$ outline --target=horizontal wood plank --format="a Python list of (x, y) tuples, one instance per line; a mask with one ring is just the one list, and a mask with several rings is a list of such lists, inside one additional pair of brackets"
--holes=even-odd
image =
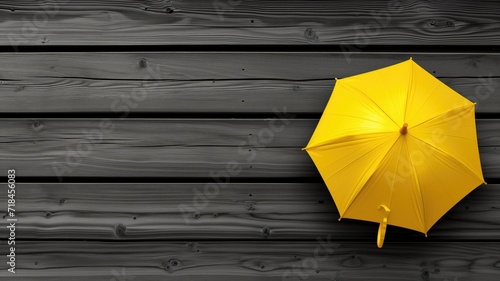
[(466, 280), (497, 281), (500, 273), (498, 266), (500, 243), (404, 243), (387, 244), (381, 249), (377, 249), (374, 243), (341, 243), (319, 236), (317, 242), (202, 242), (190, 241), (173, 243), (161, 242), (108, 243), (104, 242), (45, 242), (22, 241), (17, 246), (18, 259), (15, 276), (8, 272), (6, 263), (0, 264), (0, 280), (15, 280), (20, 277), (24, 280), (94, 280), (98, 281), (121, 280), (196, 280), (305, 280), (350, 280)]
[(0, 53), (0, 58), (3, 62), (0, 66), (0, 79), (4, 85), (10, 80), (19, 81), (25, 79), (49, 79), (74, 78), (91, 80), (106, 85), (104, 80), (133, 80), (137, 82), (178, 81), (205, 80), (216, 83), (220, 80), (297, 80), (301, 81), (316, 80), (332, 80), (374, 70), (407, 60), (412, 56), (414, 61), (439, 78), (457, 78), (500, 77), (500, 53), (418, 53), (400, 52), (360, 53), (347, 57), (340, 52), (225, 52), (132, 52), (128, 53), (96, 52), (77, 53), (69, 52), (49, 53)]
[(0, 44), (17, 46), (30, 45), (42, 46), (49, 45), (253, 45), (273, 44), (286, 45), (330, 44), (348, 46), (355, 50), (362, 49), (368, 45), (499, 45), (497, 31), (500, 26), (500, 5), (494, 0), (482, 1), (480, 6), (466, 0), (441, 2), (417, 0), (407, 1), (262, 1), (227, 0), (207, 1), (131, 1), (117, 0), (113, 1), (83, 0), (74, 1), (58, 0), (41, 2), (28, 0), (18, 1), (1, 1), (0, 16), (3, 20), (0, 24)]
[[(314, 239), (319, 235), (331, 235), (332, 239), (341, 241), (355, 239), (375, 242), (378, 224), (354, 220), (337, 221), (339, 214), (325, 185), (321, 183), (236, 183), (222, 184), (217, 189), (210, 181), (206, 183), (136, 184), (38, 184), (18, 183), (16, 195), (17, 201), (16, 215), (19, 220), (17, 238), (28, 239), (139, 240), (159, 239), (163, 240), (182, 239), (258, 239), (265, 240), (288, 239)], [(480, 187), (467, 196), (434, 225), (426, 239), (421, 233), (396, 227), (389, 226), (386, 241), (390, 244), (399, 241), (410, 241), (415, 242), (500, 240), (500, 223), (496, 219), (500, 214), (500, 185), (493, 184)], [(7, 193), (0, 193), (0, 208), (6, 211)], [(7, 229), (1, 228), (2, 236), (7, 235)], [(7, 225), (6, 217), (0, 218)]]
[(497, 113), (500, 106), (500, 54), (449, 54), (367, 53), (350, 56), (348, 61), (342, 53), (23, 53), (19, 54), (0, 54), (0, 58), (4, 63), (0, 65), (0, 89), (2, 101), (0, 108), (1, 112), (119, 112), (271, 112), (275, 109), (286, 107), (289, 112), (321, 113), (334, 87), (334, 77), (344, 77), (369, 71), (405, 60), (412, 55), (418, 63), (469, 99), (478, 103), (476, 111)]
[[(2, 102), (0, 106), (1, 111), (7, 113), (29, 113), (34, 112), (49, 113), (80, 112), (89, 114), (115, 112), (122, 114), (127, 112), (179, 113), (269, 113), (276, 109), (286, 107), (288, 112), (321, 114), (335, 85), (334, 79), (304, 81), (279, 79), (275, 80), (249, 80), (241, 79), (210, 81), (152, 81), (143, 82), (127, 80), (105, 80), (98, 81), (82, 78), (41, 78), (30, 80), (17, 80), (5, 81), (0, 85)], [(445, 83), (467, 98), (477, 103), (476, 113), (498, 113), (500, 108), (500, 78), (485, 76), (473, 78), (452, 77), (440, 79)]]
[[(0, 149), (0, 170), (17, 169), (19, 176), (32, 176), (73, 177), (77, 176), (100, 177), (209, 177), (213, 174), (228, 173), (233, 177), (318, 177), (317, 170), (307, 154), (301, 150), (307, 143), (316, 125), (317, 120), (300, 120), (276, 115), (276, 118), (262, 119), (189, 119), (185, 120), (171, 119), (76, 119), (72, 120), (54, 119), (0, 119), (0, 135), (2, 142)], [(485, 177), (498, 177), (500, 166), (499, 133), (497, 120), (479, 120), (480, 153)]]

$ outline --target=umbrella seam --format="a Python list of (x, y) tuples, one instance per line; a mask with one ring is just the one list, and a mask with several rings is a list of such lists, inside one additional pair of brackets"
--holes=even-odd
[(460, 109), (464, 108), (465, 109), (469, 109), (474, 107), (474, 104), (469, 104), (471, 105), (467, 105), (461, 106), (447, 110), (447, 111), (433, 117), (422, 122), (412, 126), (414, 128), (428, 122), (436, 119), (442, 117), (450, 112)]
[(361, 190), (366, 184), (373, 176), (381, 163), (385, 160), (389, 153), (394, 147), (395, 145), (398, 141), (401, 136), (402, 135), (399, 135), (391, 146), (387, 151), (382, 159), (377, 163), (377, 167), (373, 172), (367, 179), (359, 188), (359, 191), (354, 195), (352, 199), (349, 200), (345, 209), (343, 213), (346, 213), (361, 192)]
[(463, 167), (473, 175), (483, 182), (484, 182), (484, 178), (479, 177), (468, 165), (466, 165), (461, 161), (460, 161), (445, 151), (428, 142), (421, 139), (417, 137), (412, 135), (414, 138), (431, 147), (432, 147), (441, 153), (457, 162), (457, 163)]
[[(419, 182), (418, 177), (416, 170), (416, 168), (413, 162), (409, 148), (408, 144), (408, 142), (406, 146), (413, 173), (415, 179), (418, 190), (418, 192), (420, 195), (421, 204), (419, 204), (419, 206), (421, 210), (421, 218), (420, 216), (421, 223), (425, 232), (424, 232), (427, 237), (427, 231), (425, 215), (425, 203), (422, 192), (421, 186)], [(410, 137), (415, 137), (411, 135), (410, 135)]]
[[(350, 135), (340, 136), (336, 138), (324, 141), (321, 142), (310, 146), (307, 146), (303, 149), (307, 150), (313, 148), (315, 148), (327, 146), (336, 144), (345, 143), (343, 142), (336, 142), (344, 138), (353, 137), (363, 136), (376, 135), (383, 135), (391, 133), (392, 134), (395, 132), (391, 131), (385, 131), (387, 132), (382, 132), (370, 133), (362, 134)], [(344, 142), (348, 142), (350, 141), (346, 141)]]
[(410, 90), (413, 87), (411, 87), (414, 80), (413, 77), (413, 63), (414, 63), (412, 59), (410, 59), (410, 69), (409, 73), (407, 91), (406, 93), (405, 108), (403, 122), (406, 122), (408, 107), (408, 102)]
[[(349, 84), (350, 88), (351, 87), (357, 92), (361, 94), (367, 98), (383, 112), (395, 125), (399, 127), (399, 124), (396, 123), (387, 112), (383, 110), (381, 106), (377, 103), (368, 95), (353, 85)], [(344, 82), (343, 84), (345, 84)]]

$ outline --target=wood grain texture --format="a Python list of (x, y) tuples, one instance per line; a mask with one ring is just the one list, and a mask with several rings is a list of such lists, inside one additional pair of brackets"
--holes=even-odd
[[(229, 173), (232, 177), (318, 177), (317, 170), (307, 154), (301, 150), (307, 143), (316, 126), (317, 120), (295, 120), (277, 117), (266, 119), (188, 119), (184, 120), (172, 119), (102, 119), (74, 119), (70, 120), (56, 119), (1, 119), (0, 123), (2, 144), (0, 148), (0, 170), (16, 169), (19, 176), (54, 176), (72, 177), (76, 176), (101, 177), (209, 177), (213, 174)], [(499, 175), (500, 160), (498, 120), (479, 120), (480, 153), (485, 177), (495, 178)]]
[[(500, 273), (498, 265), (500, 243), (397, 243), (385, 245), (383, 249), (377, 249), (375, 243), (339, 243), (318, 235), (319, 242), (275, 242), (271, 243), (257, 242), (198, 242), (194, 241), (176, 242), (109, 243), (103, 242), (48, 242), (22, 241), (18, 246), (19, 260), (15, 277), (25, 280), (95, 280), (99, 281), (120, 280), (236, 280), (305, 280), (350, 280), (399, 280), (403, 281), (428, 280), (464, 280), (497, 281)], [(7, 265), (3, 262), (0, 266), (0, 280), (12, 280), (12, 275), (5, 270)]]
[[(309, 81), (277, 80), (246, 80), (192, 81), (168, 81), (142, 82), (127, 80), (105, 80), (98, 81), (81, 78), (59, 78), (57, 79), (42, 79), (6, 81), (0, 84), (2, 101), (0, 108), (1, 112), (14, 112), (18, 113), (35, 112), (51, 113), (70, 112), (92, 113), (123, 112), (124, 106), (128, 105), (128, 112), (191, 113), (195, 111), (199, 113), (268, 113), (285, 106), (288, 112), (301, 113), (322, 113), (335, 84), (334, 79)], [(476, 113), (498, 113), (500, 106), (500, 78), (486, 77), (473, 78), (441, 78), (442, 81), (472, 101), (477, 102)]]
[(323, 44), (349, 44), (356, 48), (362, 48), (367, 45), (499, 45), (497, 31), (500, 26), (500, 5), (494, 0), (482, 1), (480, 5), (466, 0), (454, 1), (425, 1), (421, 0), (395, 1), (380, 0), (374, 1), (231, 1), (131, 1), (117, 0), (113, 1), (83, 0), (73, 1), (59, 0), (40, 2), (26, 0), (20, 1), (2, 1), (0, 8), (0, 21), (1, 45), (177, 45), (181, 44), (190, 45), (246, 45), (267, 44), (290, 45)]
[[(222, 185), (218, 189), (210, 188), (208, 182), (194, 184), (182, 183), (160, 184), (37, 184), (19, 183), (17, 187), (17, 238), (30, 239), (131, 240), (220, 239), (295, 240), (314, 239), (318, 236), (330, 235), (334, 241), (357, 240), (375, 242), (378, 224), (353, 220), (338, 221), (339, 214), (325, 185), (321, 183), (233, 183)], [(424, 242), (449, 241), (491, 241), (500, 239), (500, 224), (496, 218), (500, 216), (500, 185), (480, 186), (454, 207), (431, 229), (427, 238), (421, 233), (392, 226), (388, 228), (386, 243), (390, 244), (399, 241)], [(0, 193), (0, 209), (6, 210), (7, 194)], [(7, 235), (7, 229), (1, 228), (0, 235)], [(7, 223), (5, 216), (0, 221)]]
[(345, 77), (387, 66), (407, 59), (410, 55), (421, 65), (464, 96), (478, 103), (477, 112), (496, 113), (500, 107), (500, 54), (450, 54), (366, 53), (350, 56), (350, 62), (342, 53), (36, 53), (0, 54), (0, 96), (2, 100), (0, 107), (1, 112), (122, 112), (126, 110), (132, 112), (269, 112), (286, 106), (289, 112), (321, 113), (334, 87), (334, 77)]
[(339, 52), (230, 52), (226, 53), (212, 52), (163, 52), (123, 53), (103, 52), (81, 53), (76, 52), (50, 53), (0, 53), (0, 58), (3, 62), (0, 66), (0, 80), (19, 80), (29, 78), (42, 78), (46, 79), (75, 78), (94, 80), (139, 80), (136, 82), (157, 81), (175, 81), (204, 80), (210, 81), (238, 79), (251, 80), (263, 79), (274, 80), (297, 80), (301, 81), (340, 78), (370, 71), (407, 60), (412, 56), (414, 61), (439, 78), (454, 77), (500, 77), (500, 53), (465, 53), (461, 54), (443, 53), (362, 53), (350, 56), (348, 61), (345, 55)]

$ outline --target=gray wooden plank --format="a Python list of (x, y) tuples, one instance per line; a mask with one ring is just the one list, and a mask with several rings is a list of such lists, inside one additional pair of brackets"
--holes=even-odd
[(233, 45), (277, 44), (283, 45), (332, 44), (345, 44), (361, 50), (367, 45), (499, 45), (497, 31), (500, 26), (498, 15), (500, 6), (495, 0), (482, 1), (481, 6), (466, 0), (441, 2), (417, 0), (405, 1), (246, 1), (242, 0), (192, 1), (129, 1), (119, 0), (111, 1), (85, 0), (71, 1), (59, 0), (40, 3), (35, 1), (24, 0), (20, 1), (1, 1), (0, 12), (3, 20), (0, 25), (1, 45), (181, 45), (216, 45), (220, 44)]
[[(181, 121), (174, 119), (74, 119), (70, 120), (56, 119), (0, 119), (0, 135), (2, 142), (0, 149), (0, 170), (17, 169), (20, 176), (64, 176), (117, 177), (210, 177), (211, 173), (230, 172), (232, 177), (317, 177), (318, 173), (309, 157), (301, 148), (305, 146), (316, 125), (315, 120), (290, 120), (293, 118), (275, 116), (276, 118), (250, 120), (226, 119), (192, 119)], [(498, 177), (500, 152), (498, 148), (498, 120), (480, 121), (479, 131), (481, 142), (480, 150), (485, 177)]]
[(404, 243), (387, 244), (381, 249), (377, 249), (374, 243), (341, 243), (319, 236), (317, 242), (198, 242), (194, 241), (178, 242), (136, 242), (132, 243), (25, 241), (19, 242), (17, 253), (19, 257), (16, 276), (6, 271), (7, 263), (0, 264), (0, 279), (5, 280), (93, 280), (105, 281), (114, 280), (199, 280), (298, 280), (378, 280), (465, 280), (497, 281), (500, 273), (498, 267), (500, 243)]
[(500, 77), (500, 53), (423, 53), (395, 52), (362, 53), (350, 56), (349, 60), (340, 52), (208, 52), (132, 52), (128, 53), (100, 52), (51, 52), (49, 53), (1, 53), (0, 58), (3, 62), (0, 66), (0, 78), (4, 84), (11, 80), (36, 79), (86, 79), (102, 83), (107, 82), (102, 80), (133, 80), (137, 82), (178, 81), (208, 81), (216, 83), (220, 80), (254, 80), (258, 79), (277, 80), (331, 80), (336, 77), (340, 78), (370, 71), (407, 60), (411, 57), (420, 65), (439, 78), (454, 77), (467, 77), (471, 78), (486, 77)]
[[(46, 113), (63, 112), (78, 112), (87, 113), (124, 111), (126, 107), (129, 112), (157, 112), (180, 113), (192, 112), (213, 113), (268, 113), (285, 105), (289, 112), (304, 113), (322, 113), (335, 84), (334, 79), (301, 81), (281, 79), (273, 80), (252, 80), (239, 79), (211, 81), (207, 80), (201, 81), (190, 80), (182, 81), (149, 81), (145, 82), (128, 80), (102, 80), (98, 81), (82, 78), (35, 78), (35, 79), (3, 81), (0, 85), (2, 102), (0, 108), (1, 112), (42, 112)], [(476, 113), (498, 113), (500, 106), (500, 78), (485, 76), (476, 78), (460, 77), (443, 77), (442, 81), (472, 101), (477, 102)]]
[(157, 112), (271, 112), (276, 108), (287, 107), (290, 112), (322, 112), (334, 84), (334, 77), (344, 77), (372, 70), (405, 60), (412, 55), (418, 63), (471, 100), (478, 102), (477, 112), (497, 112), (500, 104), (500, 54), (451, 54), (365, 53), (351, 56), (349, 61), (340, 53), (31, 53), (13, 54), (3, 53), (0, 58), (4, 63), (0, 65), (0, 92), (3, 101), (0, 105), (2, 112)]
[[(17, 238), (26, 239), (132, 240), (219, 239), (295, 240), (314, 239), (318, 236), (331, 235), (332, 239), (341, 241), (354, 239), (375, 243), (378, 224), (354, 220), (337, 221), (339, 214), (325, 185), (321, 183), (236, 183), (222, 184), (215, 190), (208, 180), (207, 183), (168, 183), (162, 184), (132, 183), (112, 184), (107, 183), (77, 184), (38, 184), (18, 183), (16, 192)], [(427, 239), (420, 233), (392, 226), (388, 228), (386, 243), (391, 244), (399, 241), (422, 242), (453, 241), (491, 241), (500, 239), (500, 223), (496, 219), (500, 214), (500, 185), (493, 184), (479, 187), (471, 193), (449, 211), (429, 232)], [(0, 209), (6, 211), (7, 193), (0, 193)], [(0, 220), (7, 224), (6, 218), (2, 212)], [(0, 233), (7, 236), (7, 229), (1, 228)]]

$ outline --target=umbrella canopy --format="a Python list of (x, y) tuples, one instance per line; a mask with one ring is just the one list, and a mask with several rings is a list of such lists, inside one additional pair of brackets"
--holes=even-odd
[(378, 246), (382, 248), (387, 224), (411, 229), (425, 234), (446, 212), (470, 192), (484, 182), (478, 150), (474, 112), (474, 104), (447, 86), (410, 59), (400, 63), (370, 72), (337, 80), (333, 92), (314, 133), (305, 149), (315, 163), (333, 198), (341, 217), (380, 223), (378, 235)]

